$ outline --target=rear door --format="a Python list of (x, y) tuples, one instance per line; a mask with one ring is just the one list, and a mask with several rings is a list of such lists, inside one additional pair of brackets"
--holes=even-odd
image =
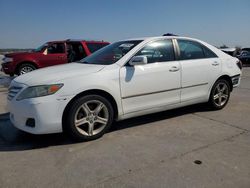
[(78, 61), (86, 57), (87, 55), (86, 51), (82, 43), (83, 42), (68, 42), (66, 43), (67, 49), (67, 54), (68, 62), (73, 62)]
[(189, 40), (178, 39), (177, 41), (179, 46), (180, 58), (179, 56), (182, 71), (181, 86), (182, 87), (181, 94), (181, 101), (183, 102), (191, 100), (198, 100), (207, 98), (209, 90), (216, 79), (219, 75), (221, 70), (221, 64), (219, 59), (216, 54), (215, 54), (209, 49), (201, 43), (195, 41)]
[(49, 43), (48, 47), (45, 50), (43, 54), (39, 63), (43, 67), (51, 66), (60, 64), (64, 64), (67, 63), (67, 54), (65, 48), (65, 43), (61, 42), (57, 42), (59, 43)]

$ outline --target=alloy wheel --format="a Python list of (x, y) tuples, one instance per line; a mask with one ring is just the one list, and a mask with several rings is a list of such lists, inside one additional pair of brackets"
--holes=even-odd
[(219, 107), (221, 107), (225, 105), (226, 104), (229, 97), (229, 88), (227, 84), (223, 82), (219, 82), (216, 87), (214, 91), (213, 98), (215, 104)]
[(20, 71), (20, 75), (30, 72), (34, 70), (33, 68), (28, 66), (23, 66), (25, 67), (22, 67)]
[(93, 136), (101, 132), (106, 126), (108, 122), (109, 118), (109, 113), (108, 109), (105, 104), (98, 100), (90, 100), (81, 105), (77, 110), (75, 116), (74, 120), (74, 124), (78, 132), (83, 135), (88, 136)]

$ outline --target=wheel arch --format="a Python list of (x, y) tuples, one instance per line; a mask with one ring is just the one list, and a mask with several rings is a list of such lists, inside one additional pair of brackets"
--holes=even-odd
[(62, 121), (62, 126), (64, 126), (64, 123), (66, 119), (66, 115), (69, 109), (69, 108), (75, 100), (79, 99), (79, 98), (84, 96), (93, 94), (94, 95), (99, 95), (106, 98), (111, 104), (113, 108), (114, 112), (114, 119), (117, 119), (118, 115), (118, 106), (116, 101), (114, 97), (109, 93), (103, 90), (99, 89), (90, 89), (92, 90), (87, 90), (80, 93), (76, 95), (76, 96), (72, 98), (66, 106), (63, 112)]
[(228, 75), (223, 75), (219, 77), (214, 83), (216, 83), (218, 80), (223, 79), (227, 81), (228, 81), (230, 87), (230, 91), (234, 90), (233, 89), (233, 84), (230, 76)]
[(33, 61), (21, 61), (23, 62), (19, 62), (16, 67), (15, 70), (15, 74), (17, 74), (19, 69), (21, 65), (26, 64), (30, 64), (34, 66), (36, 67), (34, 68), (39, 68), (37, 64)]

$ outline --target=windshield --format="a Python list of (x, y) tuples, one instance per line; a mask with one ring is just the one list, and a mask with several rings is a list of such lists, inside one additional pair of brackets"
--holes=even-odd
[(141, 42), (143, 41), (141, 40), (135, 40), (133, 41), (127, 41), (117, 42), (109, 45), (103, 48), (102, 48), (91, 55), (81, 60), (80, 63), (91, 64), (105, 65), (109, 65), (114, 63), (118, 61), (120, 59), (132, 49)]
[(86, 43), (87, 46), (90, 52), (93, 53), (98, 50), (110, 44), (108, 43)]
[(33, 50), (35, 52), (41, 52), (49, 45), (46, 43), (41, 46)]

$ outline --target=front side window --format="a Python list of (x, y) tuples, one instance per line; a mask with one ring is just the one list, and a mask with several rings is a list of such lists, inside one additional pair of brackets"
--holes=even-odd
[(146, 56), (148, 61), (148, 63), (162, 62), (171, 61), (175, 60), (173, 45), (171, 40), (162, 40), (158, 41), (155, 41), (148, 44), (139, 51), (136, 55), (137, 56)]
[(46, 43), (33, 50), (35, 52), (41, 52), (45, 50), (47, 48), (48, 44)]
[(81, 60), (80, 63), (91, 64), (105, 65), (109, 65), (115, 63), (125, 55), (132, 49), (140, 43), (143, 41), (141, 40), (135, 40), (131, 41), (123, 41), (114, 43), (102, 48), (91, 55)]
[(49, 45), (47, 49), (48, 49), (48, 54), (56, 54), (65, 53), (65, 47), (64, 43), (53, 43)]

